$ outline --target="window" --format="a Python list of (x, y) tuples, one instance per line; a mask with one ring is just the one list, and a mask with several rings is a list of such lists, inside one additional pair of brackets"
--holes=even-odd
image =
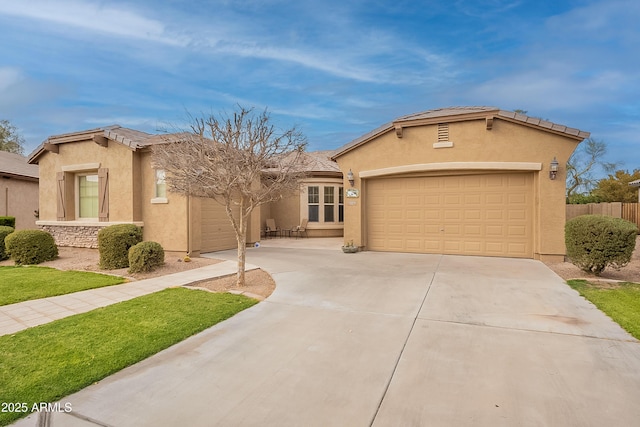
[(83, 219), (98, 218), (98, 175), (95, 174), (78, 175), (78, 217)]
[(324, 189), (324, 222), (334, 222), (334, 188), (332, 185), (331, 187), (325, 186)]
[(309, 222), (319, 222), (319, 186), (308, 186), (308, 218)]
[(155, 196), (157, 198), (166, 198), (166, 192), (165, 171), (163, 170), (156, 170)]
[(343, 187), (338, 187), (338, 193), (339, 197), (338, 206), (338, 222), (344, 222), (344, 194)]
[(332, 183), (329, 182), (316, 185), (308, 185), (305, 192), (301, 192), (301, 217), (307, 217), (310, 223), (318, 224), (320, 226), (325, 225), (337, 225), (344, 222), (344, 200), (343, 187), (337, 183)]

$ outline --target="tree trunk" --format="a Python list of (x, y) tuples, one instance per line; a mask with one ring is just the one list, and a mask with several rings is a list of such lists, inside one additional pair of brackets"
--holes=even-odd
[(238, 257), (237, 264), (237, 286), (241, 287), (245, 286), (246, 243), (246, 235), (248, 215), (245, 215), (245, 200), (241, 196), (240, 203), (240, 210), (239, 208), (240, 215), (237, 233), (237, 253)]
[(238, 256), (237, 257), (237, 286), (241, 287), (245, 286), (245, 270), (246, 248), (246, 235), (244, 232), (242, 236), (238, 236), (237, 241), (238, 245), (237, 252)]

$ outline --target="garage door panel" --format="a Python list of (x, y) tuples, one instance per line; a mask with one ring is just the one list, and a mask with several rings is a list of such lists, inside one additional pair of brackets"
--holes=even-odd
[(527, 211), (525, 210), (509, 210), (508, 213), (508, 218), (510, 221), (519, 220), (526, 220), (527, 218)]
[(227, 215), (224, 206), (212, 199), (201, 199), (201, 251), (206, 252), (230, 249), (237, 247), (237, 242), (235, 232)]
[(470, 236), (477, 237), (482, 235), (482, 226), (479, 224), (475, 225), (471, 225), (465, 224), (464, 227), (464, 232), (465, 236)]
[(459, 240), (445, 240), (444, 245), (444, 249), (445, 253), (461, 253), (461, 245), (463, 243)]
[(485, 216), (486, 220), (493, 220), (500, 221), (504, 220), (506, 216), (504, 210), (488, 209), (484, 212), (486, 212)]
[(464, 252), (470, 254), (480, 254), (482, 251), (482, 243), (479, 241), (465, 241), (464, 244)]
[(405, 212), (405, 216), (407, 220), (411, 221), (418, 220), (422, 220), (423, 214), (422, 210), (418, 209), (407, 209)]
[(391, 209), (387, 211), (386, 219), (391, 220), (399, 220), (403, 218), (403, 215), (404, 211), (400, 209)]
[(526, 231), (527, 231), (525, 226), (509, 226), (507, 230), (508, 234), (508, 236), (518, 237), (522, 237), (526, 236)]
[(450, 209), (446, 209), (444, 212), (444, 220), (452, 220), (459, 221), (463, 215), (463, 211), (459, 209), (454, 209), (456, 210)]
[(464, 201), (465, 205), (469, 206), (470, 205), (477, 205), (481, 204), (481, 194), (477, 193), (479, 194), (465, 194), (464, 197)]
[(422, 235), (423, 233), (423, 228), (422, 224), (407, 224), (406, 227), (406, 231), (409, 235), (414, 234)]
[(428, 220), (440, 220), (441, 218), (441, 211), (439, 210), (434, 209), (424, 210), (425, 219)]
[(367, 189), (367, 246), (373, 250), (484, 255), (523, 257), (532, 257), (533, 199), (533, 173), (499, 173), (497, 174), (379, 179), (369, 181)]

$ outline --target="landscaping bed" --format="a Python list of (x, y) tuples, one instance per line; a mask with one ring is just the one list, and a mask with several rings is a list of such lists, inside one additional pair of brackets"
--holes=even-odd
[[(129, 274), (127, 268), (112, 270), (103, 270), (99, 268), (99, 254), (98, 249), (59, 247), (59, 255), (57, 259), (39, 264), (39, 266), (44, 266), (62, 270), (71, 270), (95, 272), (123, 277), (129, 280), (140, 280), (172, 274), (222, 262), (223, 260), (197, 257), (191, 258), (191, 262), (184, 262), (182, 254), (167, 252), (165, 256), (165, 264), (150, 272)], [(275, 283), (269, 274), (262, 270), (246, 271), (246, 286), (240, 289), (235, 286), (235, 276), (229, 276), (198, 283), (197, 286), (214, 292), (221, 292), (237, 290), (256, 295), (263, 299), (269, 296), (275, 288)], [(14, 266), (13, 260), (0, 261), (0, 266)]]
[(548, 267), (561, 277), (566, 280), (579, 278), (592, 279), (596, 280), (601, 279), (605, 279), (622, 281), (640, 283), (640, 235), (636, 240), (636, 244), (631, 261), (628, 265), (618, 270), (607, 268), (599, 277), (588, 273), (575, 266), (569, 262), (553, 263), (545, 263)]

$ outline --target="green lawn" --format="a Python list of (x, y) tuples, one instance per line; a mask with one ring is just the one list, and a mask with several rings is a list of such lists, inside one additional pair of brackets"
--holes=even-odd
[(566, 281), (569, 285), (611, 318), (637, 339), (640, 339), (640, 284), (636, 283), (621, 283), (616, 285), (604, 287), (600, 285), (592, 284), (585, 280), (570, 280)]
[(62, 271), (52, 268), (32, 266), (0, 266), (0, 306), (30, 300), (71, 293), (80, 291), (123, 283), (125, 279), (120, 277), (89, 272), (73, 271)]
[[(81, 314), (76, 315), (16, 333), (0, 337), (0, 402), (25, 402), (30, 409), (34, 402), (52, 402), (60, 399), (152, 355), (237, 313), (258, 302), (244, 296), (225, 293), (210, 293), (205, 291), (173, 288)], [(0, 412), (0, 425), (5, 425), (27, 414)]]

